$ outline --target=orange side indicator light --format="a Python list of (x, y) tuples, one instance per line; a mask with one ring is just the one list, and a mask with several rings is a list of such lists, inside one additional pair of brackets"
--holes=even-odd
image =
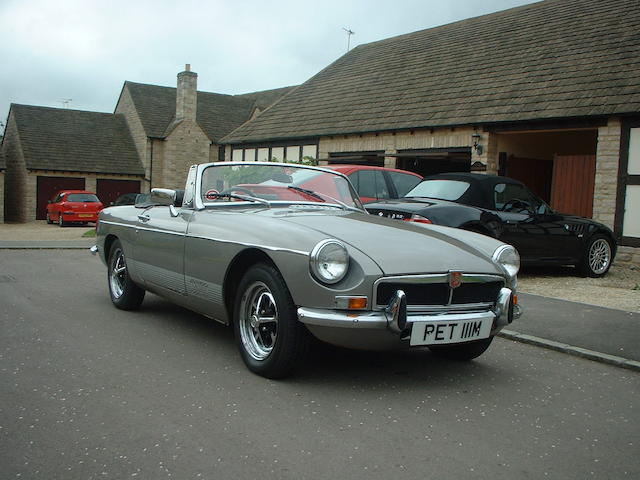
[(367, 306), (367, 298), (365, 297), (356, 297), (354, 298), (350, 298), (348, 304), (348, 308), (351, 309), (365, 309)]
[(513, 297), (513, 304), (516, 305), (518, 304), (518, 297), (519, 296), (515, 295)]

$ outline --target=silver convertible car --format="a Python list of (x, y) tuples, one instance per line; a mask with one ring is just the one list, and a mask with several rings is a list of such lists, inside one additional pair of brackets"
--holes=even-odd
[(335, 171), (293, 164), (224, 162), (191, 166), (184, 191), (152, 189), (151, 201), (139, 206), (118, 206), (102, 210), (97, 229), (97, 244), (91, 251), (98, 253), (108, 269), (107, 282), (113, 305), (123, 310), (139, 309), (146, 290), (234, 328), (237, 347), (249, 370), (269, 378), (284, 377), (302, 363), (312, 336), (337, 346), (377, 350), (426, 346), (435, 353), (456, 360), (470, 360), (482, 354), (502, 328), (520, 315), (516, 292), (519, 257), (514, 247), (480, 234), (446, 227), (398, 221), (367, 214), (348, 179)]

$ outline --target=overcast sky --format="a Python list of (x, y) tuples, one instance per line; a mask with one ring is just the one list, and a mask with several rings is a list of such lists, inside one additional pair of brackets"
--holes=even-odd
[(347, 38), (345, 27), (356, 33), (350, 38), (353, 46), (530, 3), (531, 0), (270, 0), (170, 0), (0, 0), (0, 122), (6, 123), (10, 103), (62, 107), (64, 99), (70, 99), (69, 108), (107, 112), (113, 112), (124, 80), (175, 87), (177, 74), (187, 62), (198, 75), (198, 90), (230, 94), (243, 93), (300, 84), (346, 52)]

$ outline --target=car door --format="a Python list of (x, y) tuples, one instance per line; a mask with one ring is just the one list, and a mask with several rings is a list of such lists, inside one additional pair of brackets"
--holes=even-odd
[(184, 250), (185, 238), (190, 212), (179, 208), (177, 216), (172, 216), (170, 206), (152, 206), (145, 209), (139, 209), (138, 217), (135, 230), (134, 257), (138, 274), (144, 281), (148, 289), (160, 289), (167, 293), (177, 293), (183, 295), (185, 291), (184, 270)]
[(495, 212), (503, 222), (503, 234), (500, 239), (515, 246), (525, 262), (544, 262), (551, 261), (555, 262), (572, 259), (578, 246), (576, 238), (565, 226), (561, 216), (554, 214), (548, 206), (521, 184), (509, 183), (498, 183), (494, 186), (493, 193)]

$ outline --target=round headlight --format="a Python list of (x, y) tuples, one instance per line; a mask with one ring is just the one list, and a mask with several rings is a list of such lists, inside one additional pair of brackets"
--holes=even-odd
[(510, 245), (502, 245), (493, 253), (493, 260), (503, 268), (511, 278), (514, 278), (518, 273), (520, 266), (520, 257), (516, 249)]
[(330, 284), (336, 283), (343, 279), (347, 272), (349, 264), (349, 256), (346, 247), (341, 243), (336, 240), (327, 239), (320, 242), (314, 247), (310, 255), (310, 269), (315, 278), (323, 283)]

